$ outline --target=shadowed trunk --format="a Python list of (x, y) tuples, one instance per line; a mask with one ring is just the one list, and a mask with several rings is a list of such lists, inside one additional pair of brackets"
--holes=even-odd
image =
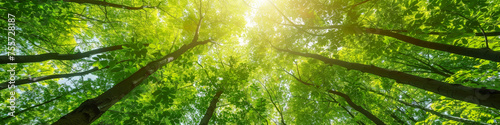
[(396, 121), (400, 124), (402, 125), (407, 123), (405, 123), (405, 122), (398, 117), (393, 113), (391, 113), (390, 116), (396, 120), (394, 121)]
[[(332, 102), (338, 103), (340, 107), (346, 111), (351, 117), (352, 118), (354, 119), (356, 117), (350, 112), (352, 111), (349, 111), (346, 107), (341, 105), (337, 100), (330, 95), (327, 95), (334, 101)], [(361, 122), (363, 121), (357, 120), (356, 122), (361, 125), (365, 125), (365, 123)]]
[(337, 65), (351, 70), (351, 69), (384, 77), (396, 80), (396, 82), (409, 85), (444, 96), (451, 98), (489, 107), (500, 109), (500, 91), (495, 90), (491, 89), (481, 88), (474, 88), (465, 86), (458, 84), (451, 84), (443, 82), (428, 78), (425, 78), (408, 74), (403, 72), (390, 70), (381, 68), (371, 65), (367, 65), (355, 63), (351, 63), (335, 59), (332, 59), (315, 54), (303, 53), (282, 49), (274, 47), (278, 50), (300, 56), (314, 58), (322, 61), (327, 64), (333, 65)]
[[(347, 95), (343, 93), (336, 91), (329, 89), (331, 90), (327, 90), (328, 93), (334, 94), (342, 97), (349, 105), (351, 107), (357, 111), (363, 114), (364, 115), (376, 124), (379, 125), (384, 125), (386, 124), (377, 117), (368, 111), (366, 110), (362, 107), (354, 103), (351, 98)], [(286, 72), (289, 74), (293, 77), (298, 81), (305, 85), (312, 86), (317, 88), (321, 88), (320, 86), (309, 83), (306, 82), (296, 77), (290, 73)]]
[(384, 94), (383, 93), (368, 89), (370, 90), (367, 91), (372, 92), (390, 99), (394, 100), (403, 104), (407, 106), (417, 108), (425, 111), (443, 118), (456, 121), (465, 123), (473, 125), (490, 125), (485, 123), (484, 123), (471, 120), (463, 118), (453, 116), (449, 115), (446, 115), (430, 109), (426, 108), (423, 106), (415, 104), (413, 104), (397, 99), (388, 95)]
[[(323, 27), (301, 27), (304, 25), (297, 25), (293, 24), (291, 25), (309, 34), (312, 34), (303, 29), (347, 29), (355, 31), (359, 31), (362, 28), (362, 32), (392, 37), (411, 44), (422, 47), (437, 50), (448, 52), (461, 55), (489, 60), (497, 62), (500, 62), (500, 52), (494, 51), (488, 48), (470, 48), (451, 45), (426, 41), (418, 39), (408, 36), (396, 33), (390, 30), (386, 30), (373, 28), (352, 27), (340, 25), (327, 26)], [(489, 33), (485, 33), (486, 36), (490, 36), (499, 35), (500, 32), (493, 32)], [(476, 33), (476, 35), (483, 36), (483, 33)], [(407, 30), (393, 30), (403, 32)], [(435, 32), (430, 34), (436, 34)]]
[[(301, 25), (285, 24), (281, 24), (284, 25), (289, 25), (299, 27), (306, 29), (337, 29), (345, 27), (346, 26), (340, 25), (335, 25), (320, 27), (309, 26)], [(495, 36), (500, 36), (500, 32), (485, 32), (485, 34), (483, 35), (483, 33), (474, 33), (474, 36)], [(435, 35), (448, 35), (453, 33), (441, 32), (430, 32), (426, 34)], [(386, 31), (398, 32), (396, 33), (403, 32), (411, 32), (407, 30), (388, 30)], [(378, 30), (385, 30), (383, 29), (373, 28), (369, 28), (367, 29)]]
[(212, 99), (208, 108), (206, 111), (205, 115), (204, 116), (200, 122), (199, 125), (208, 125), (209, 122), (211, 117), (212, 117), (214, 112), (216, 108), (216, 106), (222, 93), (223, 93), (223, 90), (220, 90), (216, 92), (216, 93)]
[(497, 52), (487, 48), (482, 48), (480, 49), (463, 47), (457, 46), (438, 43), (426, 41), (418, 39), (404, 35), (392, 32), (389, 30), (374, 29), (370, 28), (366, 28), (365, 32), (367, 33), (376, 34), (392, 37), (411, 44), (422, 47), (432, 49), (448, 52), (466, 56), (474, 57), (493, 61), (498, 62), (500, 62), (500, 52)]
[(190, 49), (196, 47), (196, 46), (206, 44), (212, 40), (204, 40), (206, 41), (198, 42), (194, 41), (189, 44), (183, 46), (176, 51), (167, 55), (162, 58), (149, 63), (145, 66), (124, 80), (114, 86), (102, 94), (92, 99), (87, 100), (74, 110), (68, 114), (64, 116), (54, 123), (54, 125), (86, 125), (90, 124), (97, 119), (111, 107), (136, 87), (141, 84), (143, 80), (144, 80), (156, 71), (161, 67), (174, 60), (180, 57), (184, 53)]
[[(74, 60), (83, 58), (88, 57), (95, 54), (101, 53), (118, 50), (123, 49), (122, 45), (115, 45), (117, 46), (112, 46), (93, 50), (82, 53), (70, 54), (49, 53), (39, 55), (35, 55), (15, 56), (11, 56), (15, 59), (10, 61), (9, 56), (0, 56), (0, 64), (13, 63), (24, 63), (35, 62), (39, 62), (52, 59), (55, 60)], [(150, 44), (144, 44), (144, 46), (148, 46)]]

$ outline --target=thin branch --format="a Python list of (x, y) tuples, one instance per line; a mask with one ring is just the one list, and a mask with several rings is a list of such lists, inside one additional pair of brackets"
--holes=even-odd
[[(373, 114), (368, 111), (362, 107), (354, 103), (351, 98), (347, 95), (343, 93), (336, 91), (332, 90), (328, 89), (330, 90), (325, 90), (329, 93), (337, 95), (343, 97), (344, 99), (351, 107), (364, 115), (376, 124), (380, 125), (384, 125), (386, 124), (377, 117)], [(285, 73), (286, 72), (296, 79), (298, 81), (303, 84), (314, 87), (320, 89), (321, 87), (317, 85), (314, 85), (310, 83), (305, 82), (300, 79), (299, 79), (292, 74), (288, 72), (285, 69)]]
[(274, 106), (280, 115), (282, 124), (286, 125), (285, 121), (284, 123), (284, 118), (282, 113), (280, 109), (273, 100), (273, 98), (265, 86), (262, 82), (258, 81), (263, 87), (266, 92), (269, 96), (271, 102)]
[(274, 3), (270, 0), (267, 1), (272, 5), (273, 5), (273, 6), (280, 14), (284, 18), (289, 22), (296, 28), (304, 32), (313, 36), (322, 36), (324, 35), (320, 35), (312, 33), (311, 33), (302, 28), (295, 25), (294, 22), (289, 19), (288, 18)]

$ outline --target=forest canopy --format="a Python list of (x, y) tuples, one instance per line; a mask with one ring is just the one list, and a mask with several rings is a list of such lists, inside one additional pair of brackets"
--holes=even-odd
[(278, 0), (38, 0), (34, 1), (8, 0), (0, 2), (1, 45), (0, 60), (0, 124), (108, 125), (121, 124), (201, 124), (273, 124), (277, 125), (296, 124), (412, 124), (424, 125), (433, 124), (477, 124), (481, 125), (500, 124), (500, 1), (496, 0)]

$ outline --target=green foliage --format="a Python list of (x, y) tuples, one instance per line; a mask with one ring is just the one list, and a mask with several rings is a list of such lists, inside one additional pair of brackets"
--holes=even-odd
[[(189, 49), (179, 58), (161, 67), (141, 84), (112, 107), (92, 124), (199, 124), (216, 92), (224, 90), (209, 124), (281, 124), (282, 120), (287, 124), (373, 124), (368, 118), (353, 108), (341, 97), (324, 92), (331, 89), (349, 95), (354, 102), (388, 124), (401, 124), (391, 114), (408, 124), (465, 124), (419, 109), (416, 105), (447, 115), (483, 123), (499, 124), (500, 110), (448, 98), (389, 79), (336, 66), (327, 65), (319, 60), (297, 56), (277, 51), (273, 47), (316, 54), (344, 61), (369, 65), (469, 87), (500, 90), (499, 63), (415, 46), (390, 37), (365, 33), (365, 28), (382, 29), (428, 41), (469, 48), (486, 48), (484, 37), (475, 33), (500, 32), (500, 2), (493, 0), (468, 1), (464, 0), (395, 0), (391, 1), (371, 0), (324, 0), (320, 1), (300, 0), (252, 0), (236, 1), (176, 0), (146, 0), (138, 1), (106, 0), (106, 2), (133, 7), (149, 6), (138, 10), (132, 10), (88, 3), (84, 4), (59, 0), (21, 1), (0, 1), (0, 28), (7, 29), (9, 23), (6, 14), (16, 15), (16, 55), (38, 55), (46, 53), (73, 54), (110, 46), (122, 45), (123, 49), (97, 54), (78, 60), (52, 60), (11, 65), (0, 64), (0, 77), (3, 83), (10, 78), (9, 69), (15, 67), (17, 80), (26, 78), (86, 71), (96, 67), (100, 70), (84, 75), (61, 79), (54, 79), (18, 86), (15, 90), (7, 89), (0, 91), (1, 108), (0, 123), (9, 124), (51, 124), (74, 109), (86, 100), (98, 96), (151, 62), (172, 53), (193, 40), (202, 16), (198, 41), (210, 39), (215, 42)], [(16, 91), (16, 118), (8, 118), (8, 99), (12, 91)], [(489, 49), (500, 52), (498, 36), (487, 36)], [(291, 74), (320, 88), (308, 86), (296, 80)], [(2, 30), (0, 40), (7, 41), (8, 30)], [(0, 47), (8, 47), (7, 42), (1, 42)], [(415, 106), (406, 105), (398, 101), (407, 102)], [(375, 92), (386, 94), (388, 98)]]

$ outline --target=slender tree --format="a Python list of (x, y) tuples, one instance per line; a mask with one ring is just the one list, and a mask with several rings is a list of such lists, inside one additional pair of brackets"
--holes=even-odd
[[(350, 112), (352, 111), (349, 111), (346, 107), (342, 105), (333, 97), (329, 94), (327, 94), (332, 100), (333, 102), (338, 103), (340, 107), (346, 111), (349, 115), (350, 117), (354, 119), (356, 117)], [(359, 120), (357, 121), (356, 122), (361, 125), (365, 125), (365, 123)]]
[(320, 60), (327, 64), (332, 65), (337, 65), (348, 69), (349, 70), (357, 70), (363, 72), (372, 74), (396, 80), (399, 83), (410, 85), (415, 87), (451, 98), (468, 102), (476, 104), (490, 107), (500, 109), (500, 91), (490, 89), (482, 88), (474, 88), (465, 86), (458, 84), (451, 84), (439, 81), (433, 79), (420, 77), (402, 72), (385, 69), (381, 68), (371, 65), (367, 65), (347, 62), (335, 59), (331, 59), (317, 54), (303, 53), (278, 48), (273, 46), (277, 50), (295, 55), (306, 57), (313, 58)]
[(205, 114), (199, 124), (200, 125), (208, 125), (209, 122), (211, 118), (212, 117), (215, 110), (220, 97), (224, 91), (223, 90), (219, 90), (219, 92), (218, 90), (214, 96), (211, 101), (208, 109), (207, 109)]
[[(314, 29), (347, 29), (353, 31), (359, 31), (372, 34), (376, 34), (395, 38), (407, 43), (426, 48), (438, 50), (457, 54), (467, 56), (479, 58), (493, 61), (500, 62), (500, 52), (494, 51), (488, 48), (478, 48), (480, 49), (463, 47), (432, 42), (427, 41), (418, 39), (408, 36), (396, 33), (389, 30), (378, 29), (374, 28), (368, 28), (348, 26), (338, 25), (332, 25), (334, 26), (317, 27)], [(272, 4), (276, 10), (280, 13), (280, 15), (284, 17), (291, 25), (304, 32), (311, 35), (317, 36), (317, 34), (314, 34), (307, 31), (306, 28), (299, 26), (295, 24), (278, 8), (273, 4)]]
[(280, 109), (274, 100), (270, 93), (262, 82), (259, 81), (259, 84), (260, 82), (262, 86), (268, 95), (270, 100), (274, 107), (278, 112), (280, 116), (281, 120), (280, 119), (281, 123), (281, 124), (286, 125), (286, 123), (285, 123), (283, 114), (282, 109)]
[[(329, 93), (337, 95), (343, 98), (349, 105), (351, 107), (357, 111), (363, 114), (364, 115), (376, 124), (380, 125), (384, 125), (386, 124), (377, 117), (368, 111), (366, 110), (362, 107), (354, 103), (350, 97), (348, 95), (341, 92), (336, 91), (329, 89), (327, 90), (325, 90)], [(301, 83), (305, 85), (315, 87), (321, 89), (321, 87), (320, 86), (309, 83), (306, 82), (302, 80), (290, 73), (285, 70), (285, 72), (292, 76), (294, 78)]]
[(490, 124), (475, 121), (463, 118), (453, 116), (440, 113), (434, 110), (426, 108), (426, 107), (419, 105), (406, 102), (395, 98), (386, 94), (369, 89), (368, 90), (368, 91), (376, 94), (390, 99), (398, 102), (407, 106), (420, 109), (425, 111), (443, 118), (456, 121), (461, 122), (468, 124), (481, 125), (488, 125)]
[(479, 58), (493, 61), (498, 62), (500, 62), (500, 52), (494, 51), (488, 48), (470, 48), (451, 45), (439, 43), (431, 42), (423, 40), (400, 34), (387, 30), (375, 29), (370, 28), (366, 28), (364, 31), (367, 33), (383, 35), (383, 36), (387, 36), (395, 38), (407, 43), (426, 48), (438, 50), (457, 54), (467, 56)]
[(179, 57), (188, 50), (197, 46), (205, 44), (212, 40), (206, 40), (201, 42), (195, 41), (183, 46), (176, 51), (167, 55), (162, 58), (149, 63), (144, 67), (140, 69), (136, 72), (124, 80), (114, 86), (110, 89), (93, 99), (89, 99), (84, 102), (78, 107), (70, 113), (64, 116), (56, 122), (55, 121), (54, 125), (63, 125), (72, 124), (85, 125), (91, 123), (97, 119), (113, 105), (120, 100), (127, 94), (144, 81), (148, 77), (160, 68), (166, 64), (171, 62)]
[(159, 69), (165, 65), (179, 58), (183, 54), (189, 50), (199, 45), (203, 45), (213, 41), (211, 40), (198, 41), (199, 37), (199, 31), (202, 23), (203, 17), (201, 14), (201, 4), (199, 11), (200, 15), (194, 36), (191, 43), (184, 45), (177, 50), (171, 53), (166, 55), (161, 58), (149, 63), (124, 80), (114, 86), (110, 89), (106, 91), (102, 94), (92, 99), (87, 100), (74, 110), (68, 114), (64, 116), (54, 123), (54, 125), (64, 125), (71, 124), (86, 125), (91, 123), (99, 118), (110, 108), (136, 87), (139, 85), (147, 78)]

